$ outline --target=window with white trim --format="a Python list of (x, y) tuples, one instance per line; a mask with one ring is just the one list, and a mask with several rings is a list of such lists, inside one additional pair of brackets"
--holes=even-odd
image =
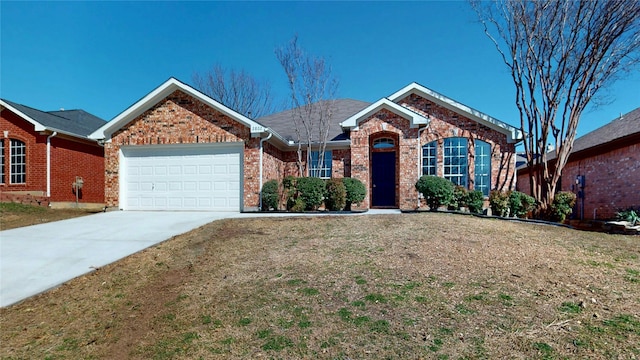
[(422, 148), (422, 175), (428, 175), (437, 176), (437, 141), (433, 141), (424, 145)]
[(5, 155), (4, 151), (5, 151), (4, 143), (4, 139), (0, 139), (0, 183), (3, 184), (5, 183)]
[(467, 139), (461, 137), (445, 138), (444, 141), (443, 148), (444, 154), (443, 158), (444, 162), (444, 177), (457, 185), (468, 187), (468, 168), (467, 164), (468, 160)]
[(15, 139), (11, 139), (10, 144), (10, 182), (13, 184), (21, 184), (26, 183), (26, 147), (24, 142)]
[(394, 140), (390, 138), (379, 138), (374, 140), (373, 147), (376, 149), (387, 149), (392, 148), (396, 145), (395, 144)]
[(474, 143), (475, 145), (475, 164), (474, 186), (475, 190), (480, 190), (485, 196), (489, 196), (491, 185), (491, 145), (484, 141), (476, 139)]
[(312, 151), (310, 158), (309, 177), (317, 177), (326, 179), (331, 178), (332, 168), (332, 150), (324, 151), (324, 157), (321, 162), (319, 151)]

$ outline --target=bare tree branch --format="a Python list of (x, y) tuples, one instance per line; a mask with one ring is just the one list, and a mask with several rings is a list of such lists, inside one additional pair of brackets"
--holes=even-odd
[[(485, 33), (494, 44), (511, 74), (516, 90), (516, 103), (520, 116), (520, 126), (524, 136), (523, 143), (527, 159), (532, 195), (538, 200), (540, 213), (544, 214), (554, 198), (557, 185), (572, 149), (581, 114), (602, 88), (608, 86), (624, 74), (635, 69), (640, 61), (640, 3), (636, 0), (608, 0), (598, 1), (584, 0), (568, 1), (546, 0), (499, 0), (484, 2), (472, 0), (471, 4), (478, 14)], [(555, 164), (551, 168), (547, 145), (553, 145), (555, 149)]]
[(195, 87), (215, 100), (250, 118), (258, 118), (273, 113), (276, 109), (273, 104), (273, 97), (271, 91), (271, 87), (268, 82), (260, 81), (243, 70), (225, 69), (219, 64), (215, 64), (211, 69), (204, 73), (195, 73), (192, 77)]

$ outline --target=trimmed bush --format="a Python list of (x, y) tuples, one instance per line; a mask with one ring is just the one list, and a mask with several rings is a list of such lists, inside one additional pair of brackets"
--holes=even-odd
[(466, 188), (457, 184), (454, 188), (452, 201), (449, 204), (449, 209), (454, 210), (459, 210), (459, 208), (467, 206), (467, 202), (468, 192)]
[(345, 187), (346, 193), (345, 203), (346, 202), (345, 210), (350, 211), (353, 204), (359, 205), (364, 199), (366, 195), (366, 189), (364, 185), (360, 180), (353, 178), (343, 178), (342, 181)]
[(297, 189), (300, 198), (304, 203), (304, 210), (317, 210), (322, 203), (324, 198), (325, 192), (325, 185), (324, 180), (316, 177), (302, 177), (297, 179), (296, 189)]
[(300, 211), (304, 210), (304, 205), (302, 202), (302, 209), (298, 210), (293, 210), (294, 204), (295, 206), (299, 195), (296, 187), (297, 183), (297, 178), (293, 176), (288, 176), (283, 179), (283, 185), (284, 193), (286, 208), (289, 211)]
[(479, 190), (468, 191), (466, 202), (468, 208), (470, 212), (475, 213), (482, 213), (484, 202), (484, 194)]
[(491, 191), (489, 198), (489, 202), (493, 215), (496, 216), (506, 217), (509, 216), (509, 209), (510, 211), (509, 202), (509, 194), (501, 191), (493, 190), (495, 191)]
[(418, 192), (419, 192), (424, 196), (425, 200), (431, 211), (436, 211), (440, 206), (444, 206), (450, 204), (453, 198), (454, 188), (454, 184), (449, 180), (435, 176), (423, 175), (418, 181), (415, 186)]
[(326, 183), (326, 193), (325, 206), (327, 210), (332, 211), (338, 211), (344, 209), (346, 202), (346, 190), (344, 185), (341, 179), (329, 179)]
[(518, 191), (514, 191), (509, 194), (509, 206), (511, 215), (513, 215), (519, 218), (526, 218), (526, 215), (535, 208), (535, 200), (533, 197)]
[(278, 209), (279, 195), (279, 190), (278, 192), (279, 185), (278, 181), (274, 179), (275, 180), (270, 180), (264, 183), (262, 189), (262, 211), (276, 210)]
[(551, 205), (551, 213), (553, 221), (562, 222), (566, 219), (567, 215), (571, 214), (576, 201), (576, 195), (571, 192), (561, 191), (556, 194)]

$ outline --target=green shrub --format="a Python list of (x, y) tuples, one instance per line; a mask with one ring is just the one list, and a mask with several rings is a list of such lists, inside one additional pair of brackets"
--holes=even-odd
[(553, 220), (559, 222), (564, 222), (567, 215), (571, 214), (576, 201), (576, 195), (571, 192), (562, 191), (556, 194), (551, 205), (551, 212)]
[(489, 202), (493, 215), (496, 216), (506, 217), (509, 216), (509, 194), (501, 191), (493, 190), (495, 191), (491, 191), (489, 198)]
[(616, 215), (617, 219), (621, 221), (625, 221), (629, 222), (633, 226), (637, 225), (635, 224), (640, 224), (640, 210), (637, 211), (633, 208), (628, 208), (628, 209), (617, 212)]
[(353, 178), (343, 178), (342, 180), (345, 187), (346, 192), (346, 196), (345, 201), (346, 201), (346, 205), (345, 209), (350, 211), (353, 203), (357, 205), (363, 201), (366, 195), (366, 189), (364, 185), (360, 180)]
[(326, 194), (325, 205), (326, 209), (330, 211), (334, 211), (343, 210), (346, 204), (346, 190), (344, 185), (341, 179), (329, 179), (326, 183)]
[(518, 217), (519, 218), (524, 218), (531, 211), (535, 208), (535, 200), (533, 197), (518, 191), (514, 191), (509, 194), (509, 202), (510, 214)]
[(278, 181), (274, 179), (275, 180), (270, 180), (264, 183), (262, 189), (262, 211), (268, 211), (272, 209), (276, 210), (278, 209), (279, 195), (279, 185)]
[(325, 185), (324, 180), (316, 177), (302, 177), (297, 179), (296, 189), (297, 189), (299, 195), (298, 196), (304, 203), (304, 210), (316, 210), (322, 203), (324, 198), (325, 192)]
[(289, 211), (294, 212), (301, 212), (305, 210), (305, 204), (302, 198), (298, 197), (298, 198), (292, 200), (288, 209)]
[(449, 205), (449, 209), (454, 210), (458, 210), (459, 208), (467, 206), (467, 202), (468, 192), (466, 188), (459, 185), (455, 185), (453, 193), (453, 197)]
[[(284, 193), (286, 208), (289, 211), (295, 211), (291, 208), (293, 208), (297, 201), (299, 194), (296, 187), (297, 185), (297, 178), (293, 176), (286, 176), (283, 180), (283, 185)], [(296, 211), (302, 211), (304, 208), (304, 204), (302, 204), (302, 209)]]
[(479, 190), (468, 191), (466, 202), (468, 208), (470, 212), (475, 213), (482, 213), (484, 202), (484, 194)]
[(415, 186), (418, 192), (419, 192), (424, 196), (425, 200), (431, 211), (436, 211), (441, 206), (447, 205), (453, 200), (454, 184), (449, 180), (435, 176), (423, 175), (418, 181)]

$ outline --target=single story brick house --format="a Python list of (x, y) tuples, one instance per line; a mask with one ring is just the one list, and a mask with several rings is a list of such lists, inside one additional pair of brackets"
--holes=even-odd
[(88, 135), (103, 125), (105, 121), (82, 110), (42, 111), (0, 98), (0, 201), (10, 201), (64, 207), (78, 203), (84, 206), (104, 206), (104, 150), (95, 140), (89, 139)]
[[(292, 126), (291, 110), (254, 120), (240, 114), (176, 79), (171, 78), (89, 136), (105, 146), (105, 199), (107, 206), (127, 210), (193, 210), (254, 211), (259, 208), (262, 183), (271, 179), (281, 180), (288, 175), (297, 175), (296, 156), (297, 147)], [(481, 190), (486, 194), (493, 189), (507, 190), (515, 188), (515, 145), (522, 136), (518, 129), (415, 83), (398, 91), (373, 103), (350, 100), (336, 100), (328, 144), (325, 164), (311, 163), (312, 170), (322, 177), (355, 177), (366, 185), (368, 193), (360, 209), (382, 207), (414, 210), (421, 204), (414, 185), (421, 174), (442, 176), (468, 188)]]
[[(636, 209), (640, 207), (640, 108), (637, 108), (599, 128), (576, 139), (573, 148), (561, 177), (558, 191), (571, 191), (577, 194), (577, 199), (573, 217), (580, 219), (613, 219), (618, 211), (632, 207)], [(517, 188), (521, 191), (530, 193), (529, 171), (527, 166), (517, 168)], [(552, 167), (555, 163), (555, 150), (548, 155)]]

